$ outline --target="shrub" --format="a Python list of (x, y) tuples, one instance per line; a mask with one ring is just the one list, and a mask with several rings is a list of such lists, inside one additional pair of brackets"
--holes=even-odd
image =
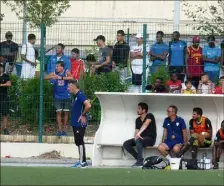
[(163, 79), (163, 84), (167, 84), (165, 83), (167, 82), (169, 78), (169, 74), (167, 68), (169, 68), (165, 65), (161, 66), (160, 68), (158, 68), (157, 72), (153, 73), (152, 72), (151, 82), (150, 82), (151, 84), (155, 83), (156, 78), (160, 77), (161, 78)]

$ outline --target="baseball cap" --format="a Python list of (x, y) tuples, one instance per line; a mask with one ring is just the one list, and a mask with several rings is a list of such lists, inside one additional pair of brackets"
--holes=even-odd
[(143, 38), (143, 35), (138, 33), (135, 37), (138, 38)]
[(105, 42), (105, 37), (103, 35), (99, 35), (93, 40), (96, 41), (101, 40)]
[(6, 31), (5, 37), (12, 36), (13, 36), (12, 32), (8, 31), (7, 33)]
[(200, 37), (198, 36), (194, 36), (192, 40), (194, 42), (198, 42), (199, 44), (200, 40)]

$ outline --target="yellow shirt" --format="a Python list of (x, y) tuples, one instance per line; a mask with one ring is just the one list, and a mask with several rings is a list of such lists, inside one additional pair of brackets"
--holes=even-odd
[(192, 92), (194, 91), (190, 89), (190, 90), (185, 89), (184, 91), (183, 89), (183, 94), (195, 94)]

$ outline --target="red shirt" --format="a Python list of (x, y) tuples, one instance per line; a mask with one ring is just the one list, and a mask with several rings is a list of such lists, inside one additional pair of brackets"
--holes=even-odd
[[(167, 82), (167, 86), (171, 89), (177, 88), (182, 85), (181, 80), (178, 80), (175, 82), (171, 80), (168, 80)], [(180, 93), (180, 90), (177, 90), (172, 93)]]
[(71, 59), (70, 58), (71, 64), (71, 73), (72, 75), (75, 80), (79, 80), (80, 78), (80, 73), (84, 74), (85, 69), (84, 62), (80, 59), (75, 59), (77, 60)]
[(215, 89), (215, 94), (224, 94), (222, 91), (222, 87), (221, 86), (217, 86)]
[(202, 48), (200, 47), (197, 49), (196, 49), (191, 46), (187, 48), (187, 49), (189, 56), (189, 57), (187, 61), (188, 70), (188, 74), (192, 76), (193, 77), (200, 77), (203, 72), (203, 68), (202, 53)]

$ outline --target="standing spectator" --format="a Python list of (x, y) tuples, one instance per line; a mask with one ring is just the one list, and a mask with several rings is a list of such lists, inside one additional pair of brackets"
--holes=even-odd
[(200, 47), (200, 40), (199, 36), (194, 36), (193, 39), (193, 45), (188, 47), (186, 51), (185, 57), (186, 63), (185, 61), (186, 66), (187, 78), (191, 80), (193, 85), (197, 88), (200, 80), (200, 78), (203, 72), (203, 68), (202, 53), (202, 47)]
[(124, 39), (125, 35), (125, 32), (122, 30), (118, 30), (117, 33), (117, 42), (114, 47), (113, 50), (112, 60), (119, 68), (120, 73), (120, 77), (121, 81), (124, 81), (128, 76), (128, 70), (127, 65), (128, 67), (128, 61), (129, 57), (130, 47), (127, 42), (126, 43)]
[(181, 93), (182, 84), (180, 80), (178, 80), (178, 77), (176, 73), (172, 73), (170, 78), (167, 82), (167, 89), (168, 89), (170, 93)]
[(105, 37), (102, 35), (98, 35), (96, 39), (93, 40), (96, 41), (97, 45), (100, 49), (99, 50), (99, 55), (98, 60), (96, 65), (93, 65), (93, 67), (96, 71), (98, 73), (107, 72), (111, 72), (112, 70), (112, 64), (111, 59), (110, 50), (105, 44)]
[(9, 88), (11, 86), (11, 82), (8, 74), (4, 73), (4, 68), (2, 64), (0, 64), (0, 113), (3, 117), (4, 133), (4, 135), (9, 135), (8, 126), (8, 116), (9, 108), (8, 91), (8, 86)]
[[(148, 113), (148, 105), (142, 102), (138, 104), (137, 113), (140, 116), (136, 119), (135, 126), (135, 137), (124, 142), (123, 147), (138, 161), (131, 167), (139, 167), (143, 166), (143, 148), (149, 146), (153, 146), (155, 143), (157, 134), (156, 127), (156, 123), (154, 115), (150, 113)], [(135, 151), (134, 146), (138, 147), (137, 148), (137, 152)]]
[(196, 90), (193, 86), (191, 81), (190, 80), (186, 80), (188, 81), (185, 81), (185, 87), (183, 88), (182, 86), (181, 93), (184, 94), (195, 94), (196, 92)]
[(205, 46), (203, 49), (203, 54), (204, 68), (204, 72), (208, 74), (210, 80), (215, 83), (218, 80), (219, 76), (219, 72), (220, 68), (219, 66), (221, 55), (221, 50), (220, 48), (215, 46), (215, 36), (211, 35), (209, 35), (207, 41), (208, 39), (208, 46)]
[(70, 58), (71, 66), (71, 73), (73, 77), (73, 79), (78, 80), (82, 77), (84, 76), (85, 68), (84, 62), (79, 58), (79, 53), (80, 55), (79, 49), (75, 48), (71, 51), (71, 60)]
[(64, 66), (67, 70), (71, 71), (71, 64), (69, 58), (66, 56), (64, 54), (65, 45), (64, 45), (61, 43), (60, 42), (57, 46), (56, 51), (56, 55), (50, 57), (47, 68), (47, 73), (49, 74), (55, 71), (57, 62), (59, 61), (63, 61), (64, 62)]
[(163, 38), (164, 34), (162, 31), (158, 31), (156, 34), (156, 38), (157, 42), (151, 46), (150, 53), (149, 53), (151, 61), (152, 61), (152, 65), (150, 69), (151, 69), (151, 73), (155, 73), (162, 65), (166, 65), (166, 60), (169, 50), (169, 46), (163, 42)]
[(198, 89), (198, 93), (201, 94), (211, 94), (215, 92), (215, 84), (209, 80), (209, 78), (208, 74), (204, 74), (206, 73), (202, 74), (201, 79), (199, 82)]
[(36, 67), (36, 59), (34, 45), (36, 41), (36, 36), (33, 34), (29, 34), (28, 37), (28, 41), (26, 45), (25, 43), (22, 47), (21, 53), (21, 57), (23, 61), (22, 65), (21, 78), (26, 79), (30, 78), (34, 78), (35, 77)]
[(185, 53), (187, 45), (185, 41), (179, 40), (180, 36), (180, 34), (178, 31), (174, 31), (172, 36), (173, 40), (169, 43), (169, 54), (168, 63), (170, 67), (169, 66), (169, 70), (171, 73), (173, 72), (177, 73), (178, 77), (181, 81), (182, 82), (184, 82), (185, 74)]
[(13, 36), (12, 32), (8, 31), (5, 35), (6, 41), (1, 42), (0, 45), (0, 54), (5, 58), (5, 62), (7, 63), (3, 63), (3, 65), (5, 73), (9, 73), (14, 72), (12, 73), (16, 75), (16, 69), (14, 67), (15, 63), (17, 59), (18, 48), (18, 44), (12, 41)]
[(224, 76), (223, 76), (221, 77), (220, 77), (219, 81), (219, 85), (216, 86), (215, 90), (215, 94), (224, 94)]
[(78, 167), (84, 168), (88, 167), (88, 165), (86, 161), (86, 153), (84, 139), (85, 132), (86, 128), (88, 125), (87, 117), (86, 116), (90, 109), (91, 109), (91, 105), (89, 101), (85, 95), (79, 88), (79, 87), (78, 83), (74, 80), (73, 80), (69, 82), (68, 88), (70, 93), (75, 95), (75, 98), (72, 103), (72, 108), (71, 123), (73, 130), (75, 141), (76, 146), (78, 147), (79, 155), (79, 161), (72, 166), (74, 168), (80, 168)]
[(172, 159), (171, 158), (171, 155), (168, 154), (172, 151), (176, 154), (179, 152), (183, 145), (187, 143), (187, 133), (186, 126), (185, 122), (183, 118), (177, 116), (177, 114), (178, 110), (176, 106), (172, 105), (168, 107), (167, 112), (168, 117), (166, 118), (165, 119), (163, 125), (164, 130), (163, 133), (162, 142), (158, 147), (159, 152), (168, 160)]
[(221, 64), (220, 62), (221, 67), (220, 72), (220, 77), (224, 76), (224, 40), (222, 40), (221, 45)]
[[(60, 137), (61, 136), (67, 136), (67, 127), (69, 114), (71, 101), (70, 102), (71, 97), (69, 92), (68, 90), (68, 86), (69, 80), (72, 80), (73, 78), (71, 74), (68, 70), (64, 68), (64, 63), (63, 61), (59, 61), (56, 65), (56, 69), (55, 72), (53, 72), (45, 77), (45, 80), (50, 80), (54, 87), (54, 99), (57, 115), (58, 131), (56, 135), (56, 136)], [(63, 110), (64, 111), (63, 130), (62, 127), (62, 114)]]
[[(131, 58), (131, 63), (132, 79), (133, 89), (130, 91), (134, 92), (138, 92), (137, 93), (141, 92), (142, 88), (142, 82), (143, 66), (143, 36), (142, 34), (138, 34), (137, 33), (136, 38), (137, 45), (132, 47), (131, 50), (130, 54)], [(146, 57), (146, 66), (150, 65), (149, 64), (148, 54)], [(148, 77), (148, 68), (144, 70), (146, 70), (146, 78)], [(149, 45), (146, 45), (146, 51), (149, 51)], [(145, 80), (147, 79), (143, 80), (143, 81), (147, 81)]]

